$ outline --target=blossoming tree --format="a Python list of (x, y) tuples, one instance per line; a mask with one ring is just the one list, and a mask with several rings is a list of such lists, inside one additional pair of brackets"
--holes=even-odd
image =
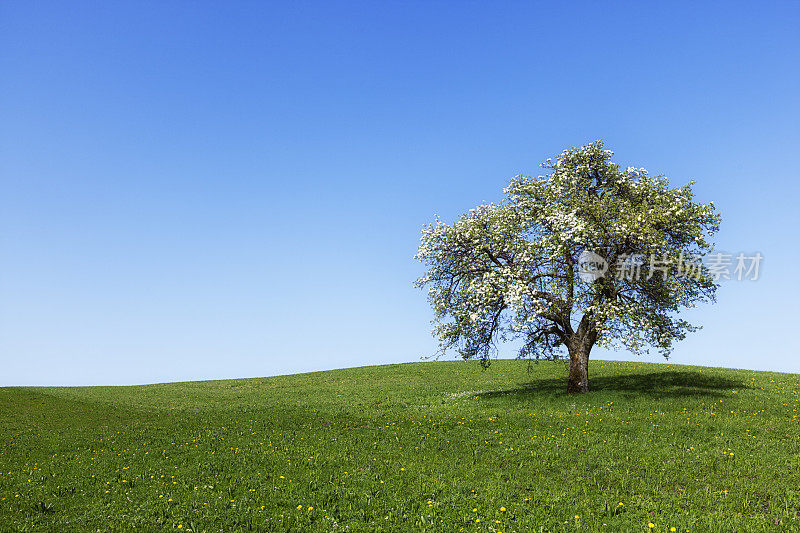
[(702, 260), (713, 248), (708, 239), (719, 227), (720, 219), (712, 203), (704, 204), (695, 201), (691, 183), (672, 189), (667, 179), (629, 166), (626, 170), (610, 160), (614, 152), (604, 150), (602, 140), (565, 151), (554, 162), (548, 159), (542, 166), (550, 173), (537, 177), (516, 176), (505, 190), (506, 198), (499, 204), (479, 205), (450, 225), (439, 220), (423, 228), (417, 258), (427, 265), (427, 273), (416, 281), (417, 286), (426, 287), (435, 314), (433, 334), (439, 338), (441, 351), (454, 349), (465, 359), (478, 359), (487, 366), (499, 343), (517, 338), (521, 346), (518, 357), (556, 359), (567, 353), (570, 359), (567, 393), (577, 393), (589, 391), (588, 362), (591, 349), (595, 344), (642, 353), (654, 346), (667, 356), (674, 342), (697, 328), (677, 316), (681, 309), (703, 301), (714, 301), (717, 284)]

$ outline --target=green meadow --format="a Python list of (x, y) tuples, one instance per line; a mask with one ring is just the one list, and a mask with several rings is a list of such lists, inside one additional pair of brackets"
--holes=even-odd
[(500, 360), (484, 371), (477, 363), (456, 361), (366, 367), (278, 377), (120, 387), (0, 387), (0, 531), (191, 531), (195, 532), (284, 531), (649, 532), (800, 531), (800, 379), (798, 375), (684, 366), (598, 361), (591, 362), (592, 393), (567, 396), (565, 363)]

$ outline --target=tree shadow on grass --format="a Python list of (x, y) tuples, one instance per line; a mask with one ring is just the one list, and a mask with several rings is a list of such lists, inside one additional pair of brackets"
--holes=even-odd
[[(645, 372), (619, 375), (590, 377), (590, 392), (586, 395), (577, 395), (573, 397), (591, 397), (593, 393), (618, 392), (626, 396), (642, 396), (666, 398), (675, 397), (721, 397), (728, 396), (734, 390), (740, 390), (748, 388), (743, 381), (719, 376), (709, 375), (693, 371), (662, 371), (658, 372)], [(505, 390), (484, 392), (478, 396), (488, 399), (504, 397), (524, 400), (546, 396), (567, 396), (566, 389), (567, 381), (566, 376), (562, 378), (555, 378), (535, 380), (520, 387)]]

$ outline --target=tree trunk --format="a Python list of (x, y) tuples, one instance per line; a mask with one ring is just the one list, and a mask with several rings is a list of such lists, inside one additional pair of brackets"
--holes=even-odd
[(589, 391), (589, 383), (588, 368), (589, 354), (591, 347), (582, 342), (577, 342), (569, 348), (570, 364), (567, 393), (572, 394), (581, 393), (585, 393)]

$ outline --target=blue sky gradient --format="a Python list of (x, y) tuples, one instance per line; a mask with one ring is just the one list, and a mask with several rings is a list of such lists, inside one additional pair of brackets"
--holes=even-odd
[[(568, 147), (603, 138), (618, 162), (666, 174), (676, 186), (694, 178), (699, 201), (714, 200), (724, 218), (718, 248), (764, 254), (761, 280), (724, 283), (717, 304), (691, 313), (704, 328), (677, 347), (671, 362), (800, 372), (798, 242), (800, 184), (800, 3), (664, 3), (249, 2), (10, 2), (0, 8), (0, 384), (123, 384), (268, 375), (380, 363), (415, 361), (435, 351), (426, 296), (411, 285), (423, 268), (413, 260), (421, 226), (438, 214), (448, 221), (482, 201), (498, 201), (512, 175), (539, 173), (538, 163)], [(594, 351), (592, 356), (663, 362), (659, 357)]]

